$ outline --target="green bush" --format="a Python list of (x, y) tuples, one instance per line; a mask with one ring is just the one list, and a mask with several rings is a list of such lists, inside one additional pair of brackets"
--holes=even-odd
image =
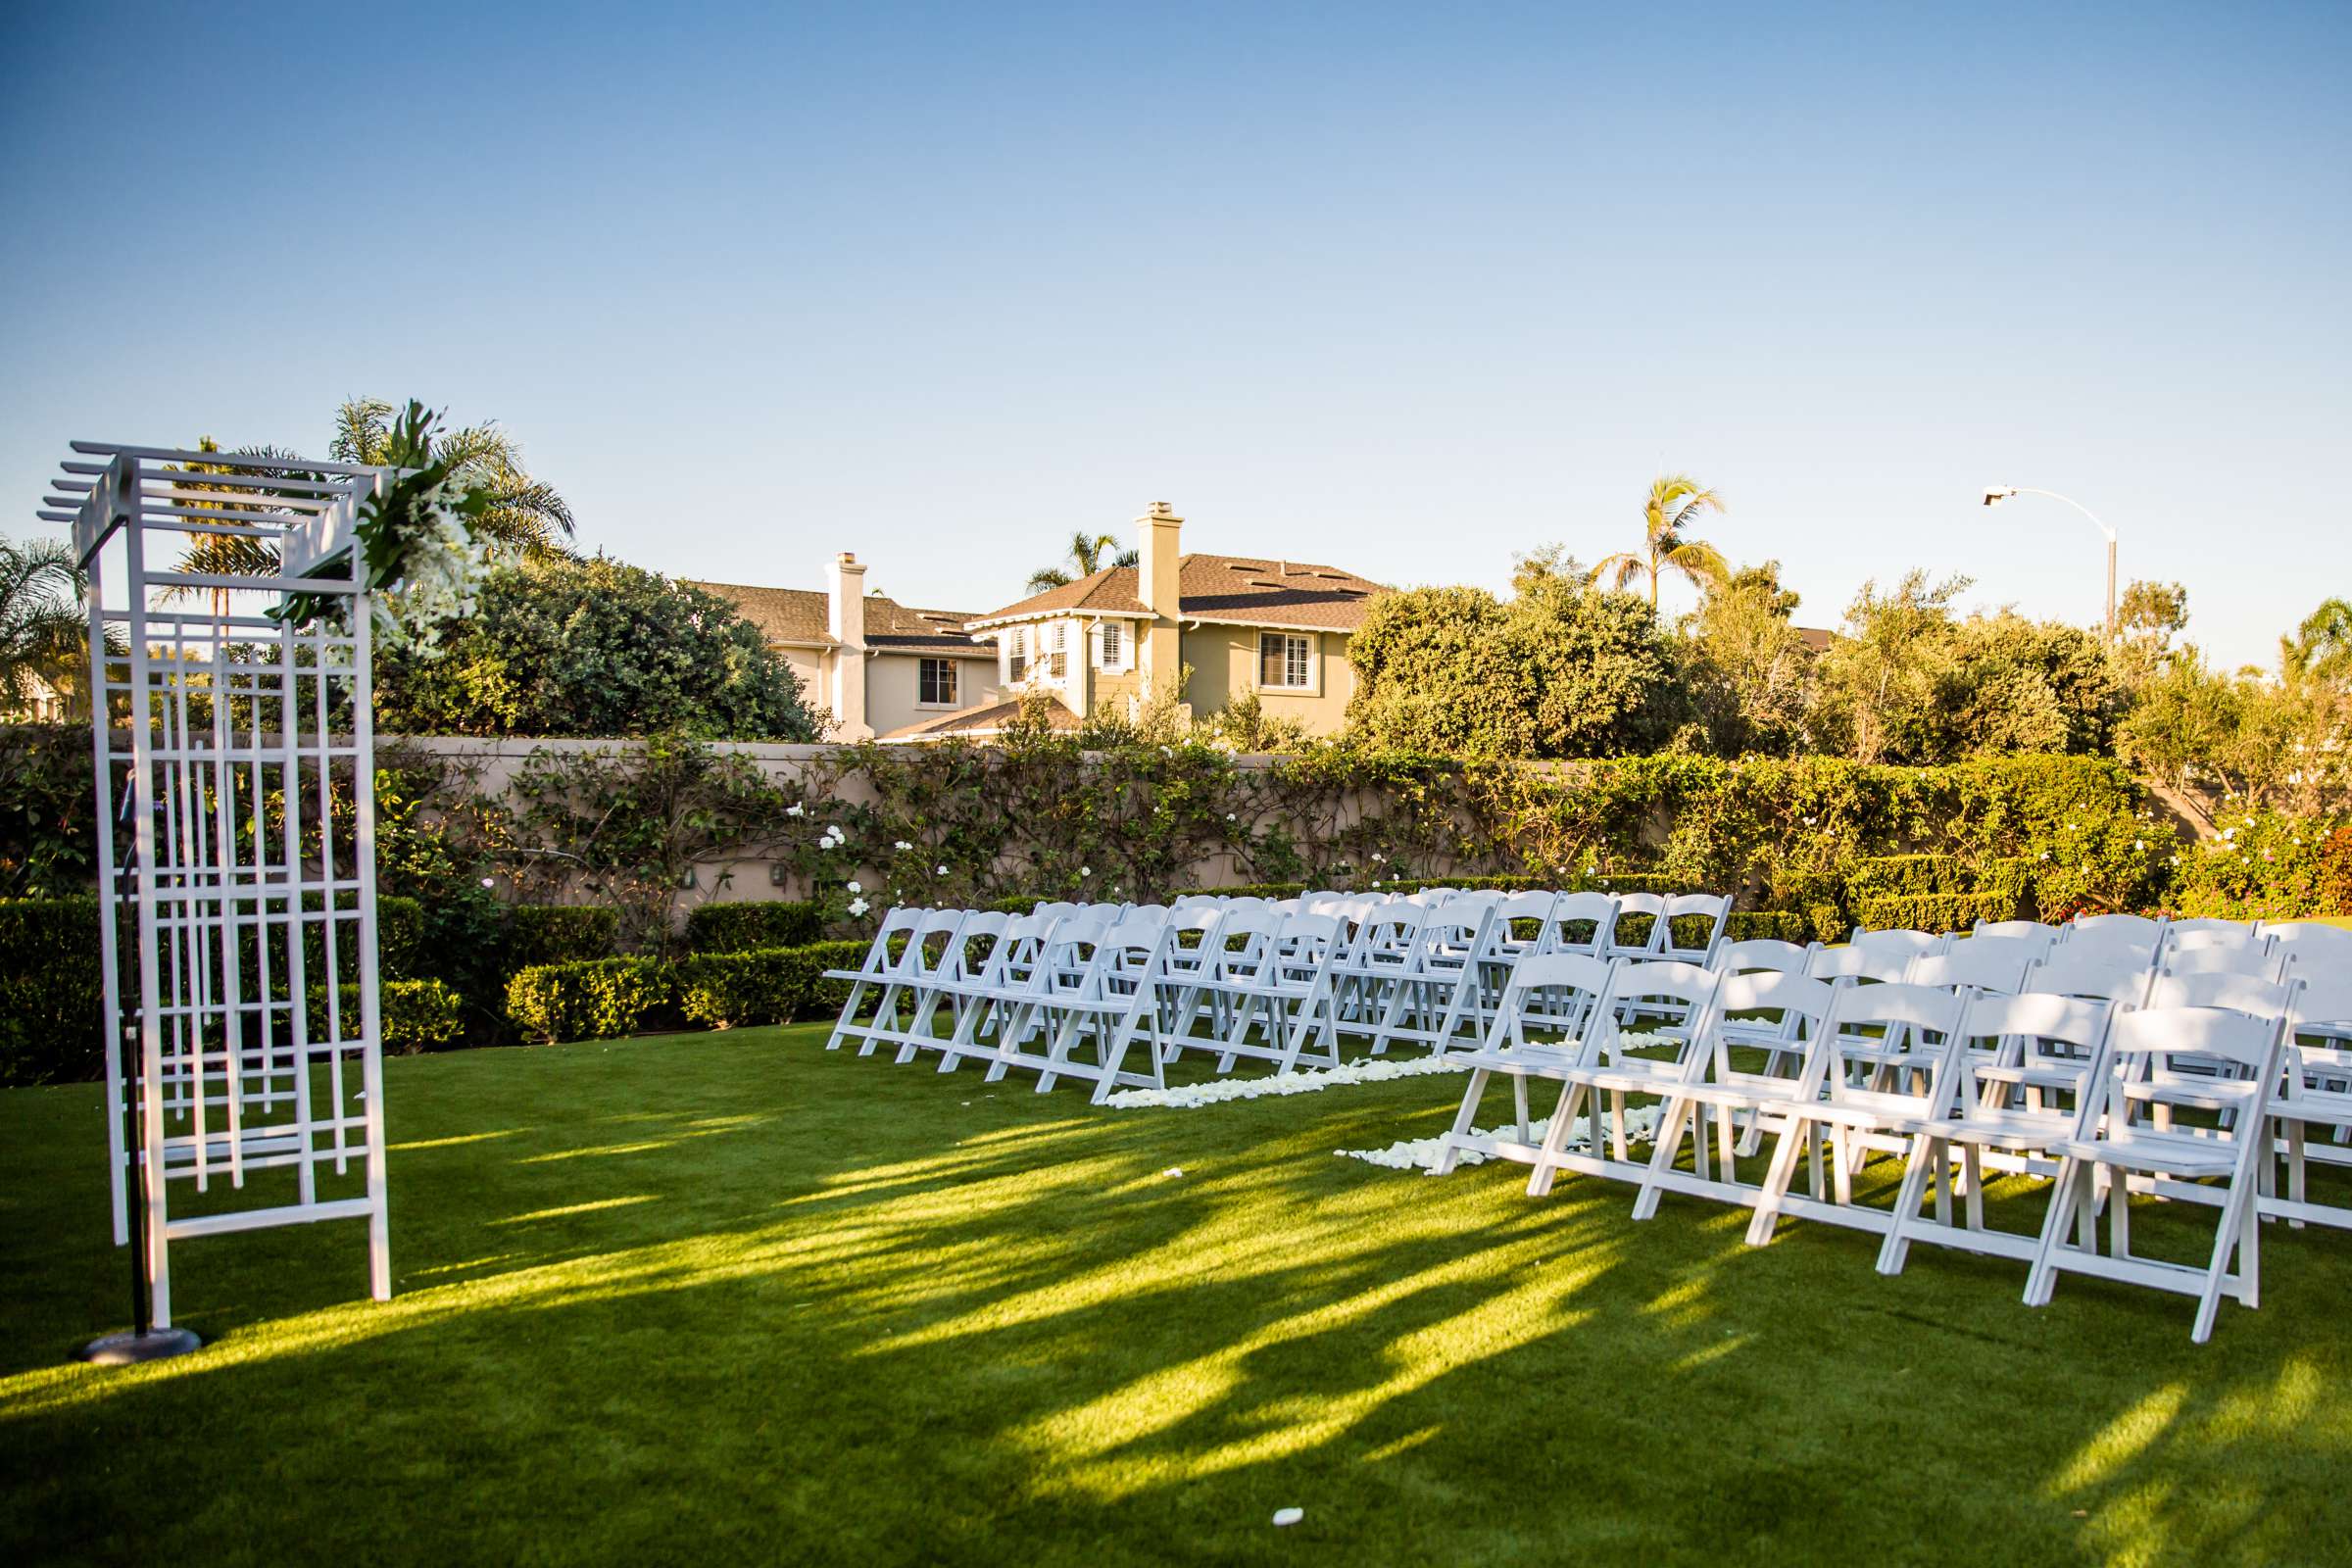
[(2264, 809), (2226, 817), (2217, 824), (2222, 835), (2181, 851), (2170, 904), (2181, 916), (2243, 919), (2290, 919), (2335, 911), (2336, 829), (2330, 820), (2292, 816)]
[(87, 1080), (103, 1075), (103, 975), (98, 943), (98, 901), (94, 896), (51, 900), (0, 901), (0, 1088)]
[(719, 1028), (837, 1015), (847, 997), (848, 983), (822, 980), (824, 969), (858, 967), (869, 944), (852, 941), (817, 943), (724, 954), (697, 954), (678, 961), (676, 968), (680, 1006), (688, 1020)]
[[(378, 1000), (382, 1051), (388, 1054), (410, 1054), (444, 1049), (458, 1042), (464, 1030), (463, 1002), (456, 990), (436, 979), (383, 979), (379, 985)], [(324, 1039), (330, 1023), (322, 989), (309, 992), (310, 1030), (314, 1039)], [(360, 987), (355, 984), (340, 987), (340, 1014), (349, 1032), (362, 1009)]]
[(380, 895), (377, 900), (377, 947), (380, 978), (387, 980), (417, 977), (423, 960), (425, 911), (419, 900)]
[(508, 912), (506, 960), (511, 972), (538, 966), (607, 958), (615, 955), (618, 925), (617, 911), (608, 906), (560, 906), (526, 904), (514, 906)]
[(1911, 854), (1861, 858), (1846, 879), (1847, 898), (1858, 906), (1862, 900), (1892, 895), (1949, 895), (1976, 891), (1974, 875), (1958, 857), (1938, 854)]
[(1817, 935), (1809, 918), (1801, 912), (1783, 910), (1743, 910), (1731, 912), (1726, 923), (1725, 936), (1727, 941), (1740, 941), (1772, 939), (1802, 945), (1815, 939)]
[(1989, 861), (1979, 874), (1975, 891), (1988, 900), (1999, 900), (2008, 912), (1998, 918), (2034, 918), (2037, 913), (2035, 862), (2022, 858), (2005, 858)]
[(1902, 894), (1883, 895), (1861, 901), (1856, 911), (1858, 925), (1869, 930), (1909, 929), (1936, 933), (1971, 931), (1978, 920), (1999, 920), (2013, 917), (2015, 905), (1996, 895), (1973, 894)]
[(686, 929), (686, 947), (696, 954), (741, 954), (755, 950), (803, 946), (820, 940), (822, 933), (822, 913), (815, 904), (803, 902), (745, 902), (701, 905), (689, 913)]
[(540, 965), (519, 970), (508, 984), (507, 1014), (527, 1038), (543, 1043), (621, 1037), (635, 1032), (675, 999), (676, 980), (670, 963), (655, 957), (615, 957)]

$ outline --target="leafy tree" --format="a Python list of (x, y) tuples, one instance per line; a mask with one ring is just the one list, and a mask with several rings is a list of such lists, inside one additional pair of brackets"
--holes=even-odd
[(2328, 598), (2301, 622), (2292, 638), (2281, 638), (2281, 677), (2292, 684), (2308, 680), (2333, 684), (2352, 676), (2352, 603), (2342, 598)]
[(1968, 577), (1956, 575), (1932, 583), (1924, 571), (1914, 569), (1884, 594), (1874, 579), (1865, 583), (1845, 612), (1844, 636), (1819, 660), (1821, 713), (1826, 730), (1846, 754), (1861, 761), (1906, 760), (1937, 749), (1932, 737), (1942, 679), (1951, 664), (1950, 636), (1953, 601), (1971, 585)]
[(1494, 757), (1590, 757), (1650, 750), (1664, 743), (1690, 711), (1670, 642), (1647, 607), (1634, 597), (1592, 591), (1579, 581), (1547, 573), (1530, 579), (1527, 590), (1506, 604), (1484, 590), (1460, 587), (1417, 589), (1379, 598), (1348, 647), (1358, 683), (1348, 710), (1350, 736), (1363, 744), (1442, 755)]
[(377, 723), (389, 733), (620, 737), (674, 733), (716, 739), (804, 741), (815, 739), (819, 728), (788, 664), (729, 604), (701, 590), (601, 556), (591, 560), (539, 557), (492, 571), (482, 585), (474, 617), (443, 622), (437, 657), (390, 647), (378, 652), (376, 666)]
[(1708, 593), (1682, 626), (1689, 679), (1714, 749), (1725, 755), (1792, 755), (1808, 746), (1815, 654), (1790, 619), (1801, 599), (1780, 584), (1780, 563), (1773, 561), (1740, 569)]
[(1613, 554), (1592, 567), (1590, 580), (1597, 585), (1605, 579), (1619, 593), (1647, 576), (1649, 607), (1656, 610), (1661, 573), (1670, 569), (1702, 588), (1730, 576), (1728, 564), (1714, 544), (1689, 536), (1700, 514), (1725, 510), (1720, 496), (1685, 474), (1655, 478), (1644, 506), (1644, 542), (1642, 551)]
[(1069, 551), (1063, 562), (1032, 572), (1025, 585), (1031, 594), (1044, 592), (1089, 575), (1105, 567), (1125, 567), (1137, 565), (1140, 558), (1133, 548), (1122, 549), (1114, 535), (1076, 533), (1070, 540)]
[(519, 444), (493, 419), (448, 431), (432, 430), (421, 447), (411, 447), (395, 405), (375, 399), (348, 399), (338, 410), (328, 454), (336, 462), (418, 467), (436, 460), (450, 464), (452, 480), (461, 488), (487, 490), (491, 505), (474, 522), (477, 535), (511, 553), (562, 553), (575, 534), (570, 507), (552, 485), (531, 475), (524, 465)]
[(52, 540), (13, 541), (0, 537), (0, 710), (23, 712), (39, 695), (43, 686), (61, 694), (73, 692), (82, 683), (75, 679), (87, 658), (86, 615), (82, 605), (87, 583), (69, 544)]

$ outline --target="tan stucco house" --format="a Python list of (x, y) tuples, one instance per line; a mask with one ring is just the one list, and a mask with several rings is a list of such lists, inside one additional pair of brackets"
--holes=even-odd
[(973, 612), (909, 608), (864, 586), (866, 566), (845, 552), (831, 564), (824, 592), (689, 580), (689, 584), (732, 603), (785, 658), (802, 682), (807, 702), (829, 712), (831, 739), (863, 740), (916, 727), (931, 719), (1001, 701), (997, 661), (963, 631)]
[(1140, 705), (1148, 696), (1172, 692), (1198, 715), (1211, 714), (1246, 693), (1255, 692), (1268, 715), (1298, 719), (1316, 736), (1340, 730), (1354, 681), (1346, 647), (1384, 586), (1332, 566), (1268, 558), (1181, 554), (1183, 520), (1161, 502), (1137, 520), (1139, 565), (1108, 568), (967, 620), (966, 632), (994, 643), (997, 697), (891, 738), (918, 739), (951, 733), (982, 736), (1001, 726), (1021, 694), (1040, 690), (1055, 698), (1070, 723), (1105, 705)]

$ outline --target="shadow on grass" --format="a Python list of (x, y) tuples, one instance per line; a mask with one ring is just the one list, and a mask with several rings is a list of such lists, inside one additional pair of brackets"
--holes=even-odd
[[(201, 1357), (122, 1376), (46, 1364), (86, 1328), (59, 1298), (10, 1306), (14, 1373), (0, 1383), (0, 1452), (13, 1476), (0, 1540), (37, 1555), (146, 1556), (235, 1543), (255, 1556), (727, 1558), (894, 1562), (1270, 1560), (1320, 1546), (1361, 1561), (1554, 1561), (1568, 1551), (1661, 1560), (1945, 1559), (1956, 1536), (1984, 1561), (2295, 1561), (2299, 1544), (2342, 1537), (2347, 1385), (2330, 1304), (2348, 1282), (2331, 1237), (2282, 1237), (2268, 1254), (2266, 1309), (2229, 1314), (2213, 1347), (2191, 1349), (2180, 1300), (2071, 1282), (2045, 1312), (2018, 1305), (2022, 1270), (1923, 1250), (1900, 1280), (1877, 1279), (1864, 1239), (1794, 1224), (1763, 1251), (1740, 1245), (1744, 1215), (1678, 1200), (1646, 1227), (1630, 1222), (1631, 1190), (1579, 1179), (1529, 1201), (1518, 1169), (1488, 1164), (1438, 1182), (1329, 1156), (1437, 1130), (1458, 1086), (1445, 1078), (1178, 1112), (1096, 1112), (1080, 1098), (825, 1054), (800, 1031), (392, 1064), (396, 1301), (352, 1303), (362, 1267), (356, 1228), (255, 1234), (183, 1250), (182, 1317), (216, 1341)], [(0, 1242), (11, 1276), (91, 1254), (104, 1209), (66, 1192), (53, 1222)], [(1285, 1505), (1308, 1509), (1296, 1531), (1266, 1525)]]

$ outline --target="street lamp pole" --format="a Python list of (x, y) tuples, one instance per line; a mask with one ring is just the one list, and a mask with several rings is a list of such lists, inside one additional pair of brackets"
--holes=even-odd
[(2032, 495), (2060, 502), (2078, 511), (2099, 529), (2106, 541), (2106, 588), (2104, 633), (2105, 640), (2112, 645), (2117, 631), (2117, 533), (2086, 507), (2067, 496), (2051, 491), (2027, 487), (1986, 487), (1983, 494), (1983, 504), (1989, 508), (2021, 495)]

